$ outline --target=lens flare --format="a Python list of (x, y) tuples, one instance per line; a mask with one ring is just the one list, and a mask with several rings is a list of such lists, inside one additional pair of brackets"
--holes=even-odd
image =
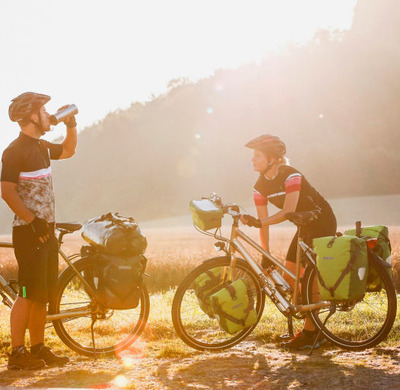
[(212, 107), (208, 107), (206, 111), (207, 111), (208, 114), (213, 114), (214, 111)]
[(132, 345), (126, 349), (122, 351), (118, 352), (116, 352), (116, 356), (120, 359), (123, 365), (125, 366), (125, 364), (129, 365), (133, 362), (137, 361), (137, 360), (145, 358), (147, 355), (145, 342), (139, 341), (141, 340), (136, 340), (134, 345)]
[(125, 389), (129, 387), (130, 385), (130, 381), (123, 375), (117, 375), (112, 382), (113, 385), (118, 388)]
[(195, 135), (195, 139), (201, 139), (201, 134), (197, 133)]

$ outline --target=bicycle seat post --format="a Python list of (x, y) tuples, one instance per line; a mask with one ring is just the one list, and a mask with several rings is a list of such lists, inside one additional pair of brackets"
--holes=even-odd
[(301, 225), (297, 225), (297, 233), (298, 237), (297, 240), (296, 257), (296, 261), (295, 276), (296, 276), (294, 288), (293, 303), (295, 305), (297, 305), (299, 300), (299, 289), (300, 281), (301, 259), (301, 253), (302, 249), (299, 242), (303, 241)]
[(58, 229), (60, 233), (59, 234), (58, 239), (57, 239), (59, 247), (60, 247), (63, 242), (62, 240), (65, 234), (67, 234), (67, 232), (61, 229)]

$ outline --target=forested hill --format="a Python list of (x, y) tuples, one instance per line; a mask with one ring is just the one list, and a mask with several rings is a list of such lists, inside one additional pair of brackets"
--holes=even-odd
[(192, 83), (182, 80), (171, 81), (169, 92), (145, 104), (133, 103), (129, 109), (111, 113), (100, 122), (81, 131), (77, 155), (71, 160), (53, 163), (59, 219), (80, 220), (108, 211), (121, 211), (142, 220), (188, 213), (188, 201), (216, 191), (228, 201), (243, 202), (250, 199), (252, 186), (257, 176), (252, 170), (250, 151), (243, 146), (249, 139), (263, 133), (278, 134), (286, 143), (291, 164), (300, 170), (325, 197), (373, 195), (400, 193), (400, 40), (400, 2), (393, 0), (358, 0), (352, 29), (346, 33), (319, 31), (307, 46), (290, 47), (283, 53), (267, 56), (260, 64), (250, 64), (234, 70), (219, 70), (211, 77)]

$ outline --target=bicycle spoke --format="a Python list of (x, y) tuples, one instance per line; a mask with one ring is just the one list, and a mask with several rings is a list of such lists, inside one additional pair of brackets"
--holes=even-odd
[[(127, 347), (135, 341), (142, 331), (146, 323), (149, 311), (149, 300), (147, 291), (143, 285), (142, 295), (136, 308), (127, 310), (111, 310), (91, 300), (87, 293), (85, 286), (72, 270), (64, 275), (64, 279), (61, 284), (55, 311), (57, 313), (71, 311), (71, 318), (54, 321), (56, 331), (60, 338), (71, 348), (80, 353), (90, 356), (94, 354), (91, 329), (92, 318), (97, 319), (93, 327), (97, 354), (112, 354)], [(91, 265), (87, 258), (75, 263), (75, 265), (83, 277), (91, 271)], [(85, 308), (90, 309), (91, 315), (74, 316), (72, 312), (85, 310)]]

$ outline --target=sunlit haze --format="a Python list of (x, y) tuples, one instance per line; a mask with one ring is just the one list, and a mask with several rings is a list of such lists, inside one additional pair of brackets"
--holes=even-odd
[[(356, 0), (318, 0), (244, 1), (210, 0), (196, 1), (186, 0), (154, 1), (80, 1), (20, 0), (1, 3), (0, 8), (0, 36), (2, 85), (0, 89), (0, 123), (2, 130), (0, 140), (1, 151), (18, 133), (18, 127), (9, 121), (7, 112), (11, 98), (25, 91), (33, 91), (50, 94), (53, 100), (46, 106), (50, 113), (66, 103), (75, 103), (79, 108), (78, 124), (80, 129), (102, 119), (108, 112), (127, 107), (134, 101), (144, 102), (165, 91), (170, 80), (183, 77), (193, 81), (211, 74), (218, 68), (234, 68), (246, 63), (259, 61), (272, 51), (282, 50), (288, 43), (301, 44), (309, 41), (318, 29), (342, 30), (350, 28)], [(50, 137), (60, 134), (58, 129)]]

